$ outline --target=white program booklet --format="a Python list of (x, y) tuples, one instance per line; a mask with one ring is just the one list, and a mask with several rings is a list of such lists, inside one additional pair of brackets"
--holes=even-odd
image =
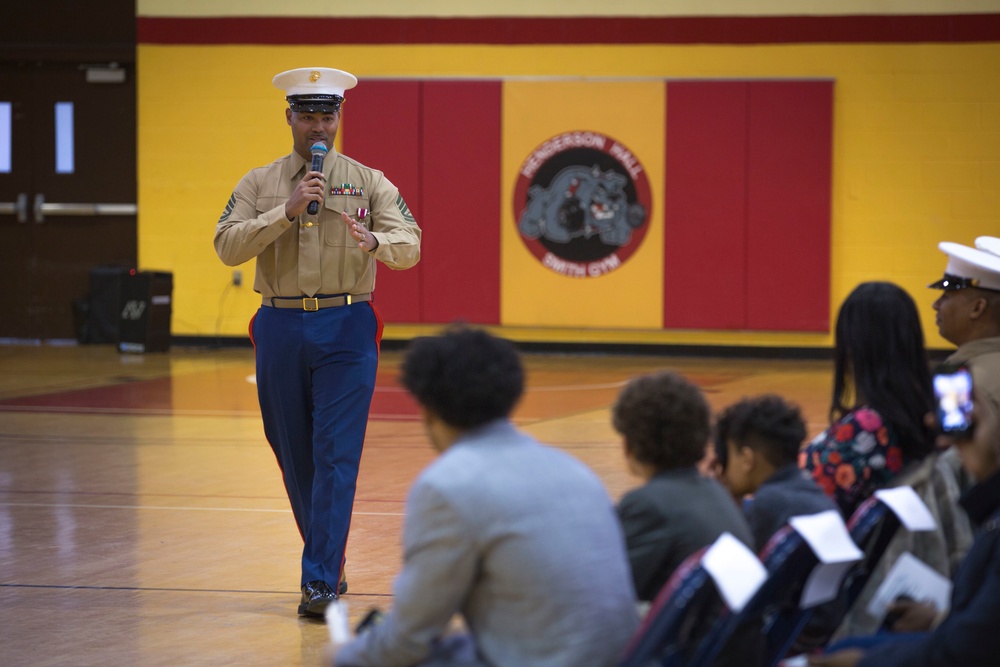
[(800, 602), (800, 608), (809, 608), (834, 599), (837, 595), (847, 573), (864, 555), (853, 541), (838, 511), (828, 510), (817, 514), (796, 516), (789, 519), (788, 523), (796, 530), (809, 545), (819, 562), (809, 575), (803, 590)]
[(936, 521), (927, 506), (913, 489), (907, 486), (876, 490), (874, 495), (891, 509), (898, 517), (905, 528), (911, 532), (935, 530), (936, 526)]
[(728, 607), (738, 613), (752, 597), (764, 582), (767, 576), (766, 569), (754, 552), (747, 547), (730, 533), (724, 531), (703, 556), (701, 564), (712, 578)]
[(348, 621), (348, 612), (347, 603), (342, 600), (334, 600), (327, 607), (324, 614), (331, 642), (334, 644), (343, 644), (350, 640), (352, 636)]
[(870, 601), (866, 609), (870, 615), (876, 618), (884, 617), (888, 606), (901, 596), (906, 596), (914, 600), (932, 602), (940, 612), (949, 609), (952, 586), (952, 582), (947, 578), (908, 552), (904, 552), (892, 567)]

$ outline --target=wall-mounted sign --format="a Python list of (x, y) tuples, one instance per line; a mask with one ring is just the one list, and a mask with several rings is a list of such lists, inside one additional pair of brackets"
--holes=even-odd
[(619, 142), (601, 133), (589, 131), (572, 131), (550, 138), (531, 153), (521, 166), (514, 192), (514, 209), (519, 233), (529, 250), (550, 270), (569, 277), (584, 278), (600, 277), (620, 267), (639, 247), (646, 233), (651, 206), (650, 189), (645, 170), (634, 154)]

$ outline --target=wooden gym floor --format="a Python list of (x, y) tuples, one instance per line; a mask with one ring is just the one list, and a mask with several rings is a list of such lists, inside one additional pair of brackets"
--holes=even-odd
[[(41, 667), (48, 665), (321, 665), (328, 636), (323, 623), (297, 617), (300, 541), (258, 413), (252, 350), (176, 348), (167, 353), (121, 355), (111, 346), (47, 347), (0, 346), (0, 665)], [(527, 354), (528, 390), (514, 417), (522, 429), (577, 456), (596, 471), (615, 500), (636, 483), (625, 470), (619, 438), (609, 424), (609, 409), (627, 378), (657, 369), (675, 369), (700, 384), (716, 410), (747, 395), (775, 391), (800, 403), (813, 434), (823, 429), (830, 391), (830, 362), (640, 356)], [(395, 382), (401, 352), (384, 352), (369, 424), (347, 554), (348, 593), (345, 597), (353, 625), (370, 607), (391, 607), (391, 584), (401, 562), (400, 541), (405, 495), (414, 476), (434, 458), (411, 401)]]

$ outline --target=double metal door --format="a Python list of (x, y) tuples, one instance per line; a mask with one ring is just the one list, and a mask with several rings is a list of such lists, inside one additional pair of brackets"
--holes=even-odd
[(23, 61), (0, 63), (0, 271), (0, 339), (51, 340), (74, 339), (89, 293), (89, 276), (95, 267), (110, 265), (136, 266), (136, 110), (134, 64)]

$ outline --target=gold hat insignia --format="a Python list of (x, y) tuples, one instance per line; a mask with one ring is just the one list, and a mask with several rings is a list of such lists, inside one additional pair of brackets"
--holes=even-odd
[(321, 78), (321, 74), (318, 70), (314, 70), (310, 73), (309, 78), (310, 82), (314, 83)]

